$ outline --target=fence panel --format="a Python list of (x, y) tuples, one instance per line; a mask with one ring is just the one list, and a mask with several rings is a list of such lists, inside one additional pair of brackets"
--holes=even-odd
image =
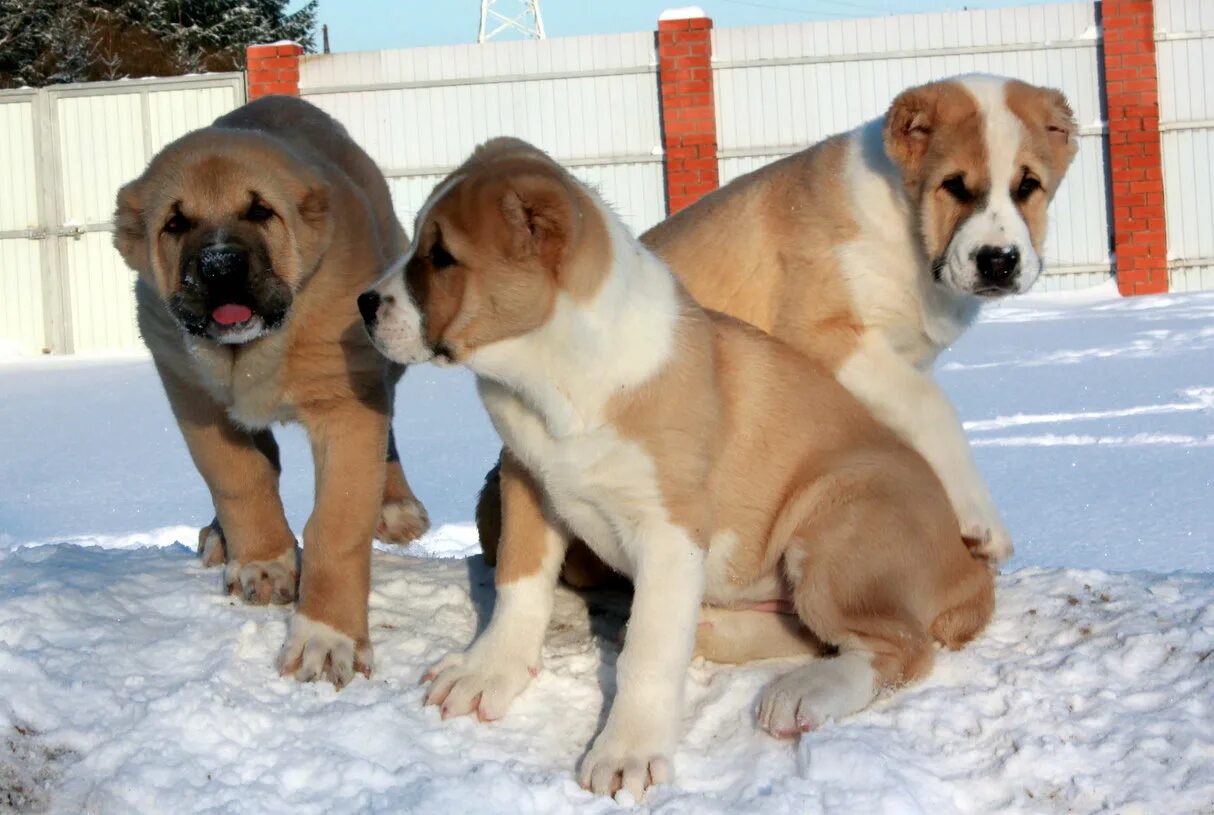
[(1206, 0), (1157, 0), (1155, 7), (1157, 63), (1160, 103), (1160, 125), (1168, 244), (1169, 286), (1172, 291), (1214, 290), (1214, 81), (1214, 4)]
[(301, 65), (300, 94), (341, 121), (386, 173), (400, 217), (409, 226), (434, 184), (461, 162), (477, 144), (504, 134), (534, 142), (593, 184), (635, 230), (645, 229), (665, 215), (655, 49), (652, 32), (304, 57)]
[(1111, 272), (1106, 195), (1106, 173), (1097, 53), (1099, 32), (1092, 3), (1074, 3), (1005, 9), (927, 14), (717, 30), (712, 33), (721, 183), (884, 113), (890, 102), (902, 89), (938, 78), (972, 72), (1000, 74), (1062, 89), (1075, 109), (1080, 128), (1079, 153), (1051, 209), (1050, 235), (1046, 249), (1047, 272), (1037, 286), (1046, 289), (1082, 287), (1105, 280)]
[(0, 93), (0, 165), (5, 169), (0, 175), (0, 354), (12, 349), (37, 352), (45, 346), (42, 288), (42, 269), (38, 242), (30, 237), (39, 227), (35, 142), (35, 93), (30, 91)]

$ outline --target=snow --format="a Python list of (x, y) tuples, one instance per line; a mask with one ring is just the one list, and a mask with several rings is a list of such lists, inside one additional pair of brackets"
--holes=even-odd
[(665, 21), (703, 18), (707, 16), (704, 10), (698, 6), (687, 6), (683, 7), (672, 8), (662, 11), (659, 16), (659, 21)]
[[(35, 359), (0, 363), (0, 769), (0, 809), (43, 808), (53, 812), (609, 812), (618, 806), (578, 789), (572, 772), (602, 720), (604, 700), (611, 696), (623, 600), (561, 593), (541, 673), (501, 722), (440, 721), (435, 708), (422, 708), (419, 676), (434, 660), (468, 643), (492, 606), (492, 578), (474, 552), (473, 498), (497, 445), (465, 373), (428, 367), (410, 370), (399, 392), (396, 431), (410, 479), (430, 510), (437, 530), (406, 551), (377, 545), (370, 611), (377, 671), (340, 692), (281, 680), (271, 667), (286, 626), (286, 610), (245, 607), (220, 594), (218, 572), (200, 567), (191, 548), (209, 506), (148, 361)], [(788, 665), (692, 666), (685, 735), (676, 759), (676, 785), (655, 789), (641, 808), (672, 813), (1214, 812), (1214, 450), (1214, 295), (1172, 295), (1122, 301), (1104, 290), (1070, 295), (1029, 296), (993, 309), (938, 366), (1017, 542), (1018, 552), (1000, 579), (997, 617), (982, 638), (958, 653), (941, 653), (931, 677), (794, 743), (776, 741), (755, 729), (752, 708), (762, 687)], [(293, 527), (300, 529), (311, 502), (310, 467), (302, 434), (283, 429), (284, 498)]]

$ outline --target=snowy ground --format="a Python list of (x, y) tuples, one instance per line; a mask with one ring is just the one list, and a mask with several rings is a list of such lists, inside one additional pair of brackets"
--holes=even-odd
[[(420, 673), (446, 651), (466, 645), (492, 601), (491, 579), (473, 552), (472, 500), (496, 446), (465, 374), (428, 368), (411, 371), (401, 389), (396, 429), (410, 477), (440, 528), (410, 552), (378, 550), (371, 602), (377, 673), (341, 691), (279, 680), (270, 667), (286, 627), (284, 610), (245, 608), (220, 595), (218, 576), (192, 559), (193, 526), (209, 519), (208, 498), (188, 459), (148, 361), (111, 361), (47, 360), (0, 363), (0, 809), (48, 809), (55, 812), (599, 812), (617, 808), (578, 789), (571, 778), (610, 697), (620, 608), (609, 598), (562, 597), (541, 674), (501, 723), (440, 722), (434, 708), (421, 708)], [(655, 790), (645, 805), (662, 812), (880, 813), (1023, 812), (1214, 813), (1214, 294), (1115, 301), (1107, 293), (1026, 298), (993, 311), (940, 364), (940, 376), (955, 399), (1017, 542), (1018, 553), (1001, 579), (998, 617), (981, 640), (960, 653), (942, 655), (930, 679), (792, 744), (757, 733), (751, 710), (761, 687), (787, 665), (694, 666), (676, 786)], [(302, 436), (284, 430), (284, 495), (293, 525), (300, 529), (311, 501), (310, 468)]]

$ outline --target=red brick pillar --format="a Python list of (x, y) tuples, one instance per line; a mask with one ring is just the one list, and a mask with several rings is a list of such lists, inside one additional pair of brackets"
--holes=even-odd
[(249, 46), (246, 50), (246, 71), (248, 95), (249, 101), (272, 94), (299, 95), (299, 83), (300, 77), (299, 64), (303, 49), (301, 45), (285, 42), (273, 44)]
[(1155, 53), (1153, 9), (1152, 0), (1103, 0), (1102, 6), (1104, 73), (1108, 118), (1113, 229), (1118, 287), (1124, 296), (1168, 291), (1167, 246), (1161, 154), (1157, 76)]
[(673, 214), (719, 186), (715, 109), (711, 63), (711, 37), (712, 21), (697, 8), (662, 13), (658, 25), (658, 53), (667, 202), (668, 214)]

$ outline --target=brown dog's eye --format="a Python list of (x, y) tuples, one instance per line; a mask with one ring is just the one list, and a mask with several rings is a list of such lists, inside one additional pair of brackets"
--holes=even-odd
[(432, 247), (429, 254), (429, 261), (431, 266), (436, 270), (441, 270), (456, 265), (457, 261), (441, 243), (436, 241)]
[(1041, 182), (1037, 179), (1026, 175), (1020, 183), (1016, 191), (1016, 196), (1019, 201), (1024, 202), (1035, 192), (1041, 188)]
[(267, 221), (274, 216), (274, 211), (257, 201), (254, 201), (244, 215), (244, 219), (249, 221), (258, 223)]
[(183, 234), (192, 227), (192, 223), (183, 215), (179, 212), (175, 212), (163, 226), (163, 231), (167, 233), (176, 235)]
[(974, 197), (972, 192), (966, 188), (963, 175), (958, 174), (945, 178), (941, 184), (941, 188), (947, 192), (959, 202), (964, 203), (969, 203)]

